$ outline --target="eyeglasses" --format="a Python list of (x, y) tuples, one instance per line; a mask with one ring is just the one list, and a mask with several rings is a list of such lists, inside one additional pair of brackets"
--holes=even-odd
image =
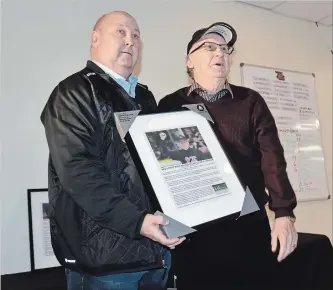
[(212, 42), (205, 42), (203, 43), (191, 52), (189, 53), (191, 54), (200, 49), (203, 48), (207, 51), (214, 51), (219, 47), (220, 47), (221, 51), (226, 54), (230, 54), (233, 52), (234, 48), (232, 47), (230, 47), (226, 44), (219, 44)]

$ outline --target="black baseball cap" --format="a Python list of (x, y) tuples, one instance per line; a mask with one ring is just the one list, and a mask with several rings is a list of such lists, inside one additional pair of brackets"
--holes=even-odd
[(217, 22), (206, 28), (203, 28), (195, 32), (192, 36), (192, 38), (187, 47), (187, 55), (188, 55), (193, 45), (197, 42), (205, 35), (210, 33), (214, 33), (220, 35), (226, 42), (229, 47), (232, 47), (235, 43), (237, 39), (237, 34), (234, 28), (228, 24), (223, 22)]

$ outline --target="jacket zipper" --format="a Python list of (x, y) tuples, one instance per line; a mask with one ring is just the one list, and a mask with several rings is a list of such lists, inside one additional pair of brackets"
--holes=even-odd
[[(133, 109), (139, 109), (139, 106), (133, 101), (129, 99), (130, 97), (122, 87), (118, 86), (116, 89), (124, 98), (126, 102), (132, 110)], [(162, 255), (161, 250), (158, 249), (159, 254), (160, 258), (156, 265), (160, 266), (160, 265), (165, 269), (167, 269), (167, 267), (165, 264), (165, 260), (164, 260)], [(112, 113), (109, 118), (108, 117), (107, 122), (112, 118)], [(148, 205), (149, 209), (151, 209), (149, 203), (148, 201)]]
[[(130, 98), (126, 92), (119, 84), (115, 83), (116, 87), (116, 89), (124, 98), (127, 104), (133, 109), (140, 109), (140, 106), (135, 103), (135, 102), (130, 100), (129, 98)], [(158, 250), (160, 259), (159, 260), (155, 265), (159, 267), (161, 266), (165, 269), (167, 268), (165, 264), (165, 260), (164, 260), (162, 255), (161, 250), (157, 249)], [(113, 116), (114, 112), (112, 107), (111, 112), (111, 113), (106, 120), (104, 124), (107, 124)], [(101, 153), (103, 157), (105, 153), (103, 149), (102, 149)], [(154, 266), (152, 267), (148, 267), (152, 269), (153, 269), (157, 268)], [(149, 203), (148, 201), (148, 206), (150, 210), (150, 208)], [(155, 244), (155, 251), (157, 246)], [(144, 270), (148, 268), (146, 266)], [(91, 84), (93, 86), (91, 82), (89, 81)]]

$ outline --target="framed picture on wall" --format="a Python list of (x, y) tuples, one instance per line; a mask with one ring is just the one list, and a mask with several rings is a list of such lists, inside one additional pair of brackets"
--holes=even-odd
[(48, 208), (49, 204), (48, 195), (48, 189), (44, 188), (38, 189), (27, 189), (28, 203), (29, 226), (30, 246), (31, 268), (32, 272), (34, 270), (61, 266), (55, 257), (51, 243), (50, 228), (50, 222), (48, 216)]

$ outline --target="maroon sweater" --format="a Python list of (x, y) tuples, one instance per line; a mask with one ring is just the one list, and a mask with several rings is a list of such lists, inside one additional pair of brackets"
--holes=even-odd
[[(293, 211), (297, 204), (296, 197), (289, 180), (286, 171), (286, 162), (284, 156), (284, 151), (279, 139), (276, 125), (273, 117), (263, 98), (255, 91), (241, 86), (230, 85), (234, 98), (228, 93), (220, 99), (212, 103), (206, 101), (202, 98), (194, 91), (188, 96), (189, 87), (183, 88), (165, 97), (160, 101), (158, 106), (161, 111), (172, 111), (186, 104), (204, 103), (213, 118), (218, 134), (219, 141), (223, 146), (235, 169), (242, 184), (249, 187), (260, 208), (263, 208), (268, 200), (270, 209), (274, 211), (277, 217), (288, 216), (294, 216)], [(268, 189), (269, 197), (265, 191), (265, 187)]]

